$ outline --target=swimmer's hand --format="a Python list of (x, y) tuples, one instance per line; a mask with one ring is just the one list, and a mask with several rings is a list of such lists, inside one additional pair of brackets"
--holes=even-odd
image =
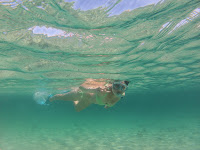
[(104, 108), (107, 109), (111, 107), (108, 106), (106, 104)]
[(79, 102), (80, 101), (74, 101), (74, 105), (77, 105)]

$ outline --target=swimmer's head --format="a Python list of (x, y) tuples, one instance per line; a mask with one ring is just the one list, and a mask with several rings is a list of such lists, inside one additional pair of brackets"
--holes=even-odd
[(125, 79), (124, 83), (128, 86), (129, 82), (130, 81), (126, 81)]
[(125, 96), (125, 92), (128, 87), (129, 81), (123, 81), (119, 82), (115, 81), (116, 82), (113, 82), (112, 86), (112, 90), (115, 95), (121, 98), (121, 97)]

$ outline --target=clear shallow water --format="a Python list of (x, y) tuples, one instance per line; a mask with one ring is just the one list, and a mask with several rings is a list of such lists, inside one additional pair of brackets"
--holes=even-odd
[[(8, 2), (0, 0), (0, 106), (0, 150), (39, 149), (95, 149), (148, 149), (185, 149), (198, 150), (200, 141), (199, 130), (200, 126), (199, 113), (199, 80), (200, 72), (199, 33), (200, 25), (199, 20), (200, 4), (198, 0), (167, 1), (161, 1), (151, 5), (144, 4), (137, 2), (129, 4), (125, 1), (108, 1), (97, 6), (92, 3), (70, 3), (59, 1), (26, 1)], [(39, 90), (51, 92), (59, 92), (79, 85), (87, 78), (102, 78), (126, 80), (131, 81), (126, 98), (110, 110), (106, 110), (99, 106), (92, 106), (80, 113), (75, 112), (71, 103), (58, 102), (48, 106), (41, 106), (34, 103), (32, 96), (34, 92)], [(122, 13), (119, 10), (129, 10)], [(97, 7), (102, 4), (102, 8)]]
[(9, 150), (28, 149), (33, 150), (37, 149), (41, 150), (48, 149), (57, 150), (62, 149), (66, 150), (75, 149), (91, 150), (95, 149), (102, 150), (131, 150), (135, 149), (142, 150), (155, 150), (159, 149), (174, 150), (180, 150), (184, 149), (193, 150), (198, 150), (200, 147), (199, 143), (200, 137), (199, 93), (190, 91), (190, 92), (180, 91), (182, 92), (168, 93), (159, 93), (151, 95), (139, 94), (128, 95), (124, 100), (120, 102), (113, 108), (109, 110), (104, 109), (100, 106), (93, 105), (83, 111), (78, 113), (74, 111), (72, 103), (60, 102), (54, 103), (49, 106), (44, 106), (38, 105), (31, 101), (32, 96), (20, 96), (16, 97), (6, 95), (1, 97), (0, 106), (0, 119), (1, 123), (0, 128), (0, 146), (2, 150)]

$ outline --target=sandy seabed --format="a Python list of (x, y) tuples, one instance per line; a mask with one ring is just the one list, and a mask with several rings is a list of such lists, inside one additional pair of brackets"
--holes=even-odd
[(200, 120), (195, 117), (193, 118), (191, 117), (187, 119), (174, 119), (162, 120), (153, 118), (145, 119), (135, 119), (123, 121), (117, 125), (111, 121), (99, 122), (101, 121), (94, 122), (79, 121), (63, 122), (62, 126), (61, 123), (48, 125), (43, 123), (38, 124), (33, 122), (29, 124), (24, 123), (19, 121), (14, 123), (14, 125), (6, 126), (2, 126), (0, 130), (0, 149), (3, 150), (95, 150), (163, 150), (200, 150)]

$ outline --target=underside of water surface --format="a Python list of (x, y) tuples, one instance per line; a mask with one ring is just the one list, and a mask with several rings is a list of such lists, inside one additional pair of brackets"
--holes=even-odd
[[(0, 0), (0, 150), (95, 150), (200, 150), (200, 145), (200, 101), (200, 0), (194, 0), (106, 0)], [(33, 94), (37, 91), (52, 93), (57, 93), (78, 87), (88, 78), (99, 79), (126, 80), (130, 82), (126, 95), (117, 105), (109, 109), (94, 105), (79, 113), (75, 112), (72, 102), (56, 102), (50, 105), (40, 106), (33, 99)]]
[[(199, 87), (200, 83), (199, 58), (200, 58), (199, 47), (199, 28), (200, 30), (199, 15), (200, 9), (198, 0), (191, 1), (187, 0), (175, 1), (168, 0), (130, 10), (127, 10), (117, 15), (108, 12), (116, 6), (121, 5), (112, 0), (107, 7), (100, 6), (96, 8), (85, 11), (79, 8), (75, 9), (72, 3), (61, 1), (23, 1), (17, 2), (15, 8), (11, 2), (2, 2), (0, 6), (1, 15), (0, 24), (0, 59), (0, 86), (1, 92), (32, 92), (34, 89), (43, 87), (50, 89), (65, 88), (79, 85), (87, 78), (102, 78), (126, 80), (131, 80), (129, 92), (135, 92), (147, 90), (175, 90), (181, 88), (190, 88)], [(123, 5), (117, 9), (120, 10), (124, 7)]]

